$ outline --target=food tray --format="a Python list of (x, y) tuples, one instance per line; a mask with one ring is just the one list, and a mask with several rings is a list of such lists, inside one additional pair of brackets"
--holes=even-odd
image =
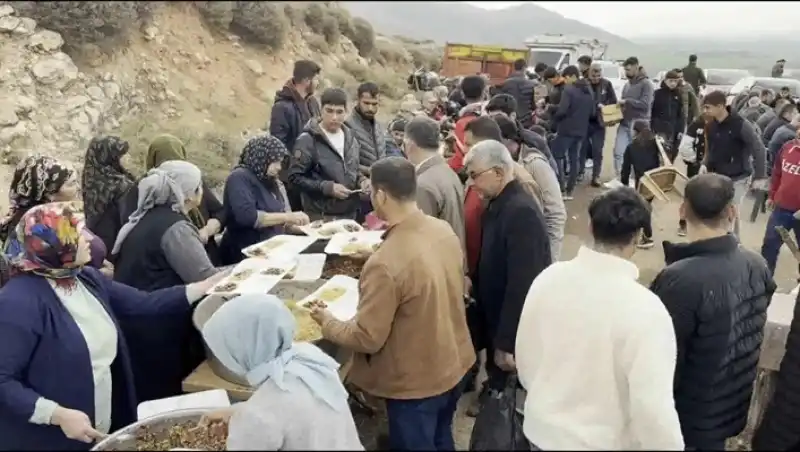
[(252, 293), (267, 293), (296, 266), (294, 259), (276, 259), (250, 258), (242, 261), (231, 271), (230, 275), (208, 290), (207, 294), (224, 295)]
[(366, 261), (364, 259), (347, 256), (333, 255), (329, 255), (327, 259), (320, 278), (329, 279), (337, 275), (341, 275), (359, 279), (364, 265)]
[(322, 220), (315, 221), (307, 225), (298, 227), (298, 229), (310, 237), (313, 237), (325, 239), (329, 238), (338, 233), (349, 232), (355, 232), (362, 231), (363, 227), (353, 220), (344, 219), (340, 220), (335, 220), (326, 222)]
[(352, 319), (355, 315), (358, 306), (359, 294), (358, 280), (345, 276), (338, 275), (333, 277), (311, 294), (300, 301), (297, 306), (309, 309), (313, 301), (321, 300), (334, 317), (344, 321)]
[(255, 257), (264, 258), (268, 257), (285, 258), (290, 258), (299, 254), (317, 240), (317, 237), (302, 236), (296, 235), (276, 235), (265, 241), (250, 246), (243, 249), (242, 253), (249, 257)]
[(91, 450), (94, 451), (136, 451), (136, 435), (141, 427), (147, 427), (156, 432), (166, 433), (171, 427), (187, 421), (199, 422), (203, 415), (214, 410), (212, 409), (189, 409), (187, 410), (181, 410), (164, 413), (142, 420), (123, 428), (111, 434), (96, 444)]
[(301, 281), (315, 281), (320, 279), (327, 260), (327, 255), (323, 253), (313, 253), (311, 254), (299, 254), (294, 260), (295, 264), (292, 270), (284, 276), (284, 280)]
[(346, 255), (358, 254), (358, 249), (349, 250), (348, 248), (354, 245), (363, 246), (363, 251), (367, 253), (372, 253), (383, 240), (383, 235), (386, 231), (362, 231), (353, 233), (339, 233), (334, 235), (330, 240), (324, 251), (329, 254)]

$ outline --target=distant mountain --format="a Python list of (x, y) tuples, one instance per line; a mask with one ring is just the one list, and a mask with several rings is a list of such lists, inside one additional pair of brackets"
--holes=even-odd
[(462, 2), (400, 2), (342, 1), (343, 5), (354, 15), (369, 20), (377, 31), (386, 35), (401, 35), (420, 40), (430, 39), (440, 43), (452, 42), (523, 47), (526, 39), (537, 34), (556, 33), (598, 39), (609, 44), (609, 51), (614, 57), (623, 58), (633, 54), (638, 46), (629, 40), (606, 31), (566, 17), (531, 3), (527, 3), (499, 10), (487, 10)]

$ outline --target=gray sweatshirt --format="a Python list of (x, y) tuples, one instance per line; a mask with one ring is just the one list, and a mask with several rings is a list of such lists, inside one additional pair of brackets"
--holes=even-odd
[(631, 79), (624, 85), (621, 98), (625, 100), (625, 104), (622, 108), (623, 115), (622, 124), (630, 126), (637, 120), (645, 120), (649, 122), (654, 98), (654, 89), (653, 85), (645, 75), (640, 74)]
[(564, 235), (564, 231), (567, 215), (558, 179), (547, 159), (541, 152), (523, 147), (520, 153), (519, 163), (530, 173), (534, 180), (540, 186), (542, 197), (542, 208), (550, 244), (553, 262), (558, 262)]

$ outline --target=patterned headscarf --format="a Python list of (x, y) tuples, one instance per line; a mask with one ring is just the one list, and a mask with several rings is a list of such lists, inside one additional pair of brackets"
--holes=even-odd
[(0, 241), (6, 241), (11, 231), (26, 211), (35, 206), (49, 202), (50, 197), (59, 191), (63, 185), (73, 174), (73, 170), (68, 168), (56, 160), (48, 156), (30, 155), (19, 163), (14, 172), (9, 191), (9, 211), (5, 217), (0, 223)]
[(252, 138), (246, 143), (240, 156), (239, 166), (246, 168), (253, 172), (259, 180), (265, 183), (272, 183), (276, 178), (268, 175), (267, 170), (268, 166), (276, 162), (282, 162), (288, 154), (287, 148), (279, 139), (271, 135), (261, 135)]
[(89, 253), (87, 241), (86, 262), (81, 262), (79, 255), (79, 239), (84, 233), (84, 223), (73, 207), (73, 203), (63, 202), (43, 204), (32, 208), (23, 215), (5, 249), (6, 256), (13, 267), (20, 272), (27, 272), (43, 276), (69, 287), (74, 283), (74, 276), (88, 263)]
[[(169, 161), (187, 161), (187, 152), (183, 143), (177, 137), (167, 134), (162, 134), (153, 139), (148, 149), (145, 161), (146, 170), (150, 170), (158, 167), (163, 163)], [(188, 212), (187, 216), (195, 226), (199, 229), (203, 228), (206, 224), (207, 220), (198, 208), (193, 208)]]
[(129, 150), (128, 142), (114, 136), (93, 138), (86, 152), (82, 178), (82, 192), (84, 203), (84, 211), (88, 224), (92, 225), (103, 213), (107, 209), (109, 204), (125, 194), (135, 183), (135, 179), (127, 170), (122, 167), (120, 160)]

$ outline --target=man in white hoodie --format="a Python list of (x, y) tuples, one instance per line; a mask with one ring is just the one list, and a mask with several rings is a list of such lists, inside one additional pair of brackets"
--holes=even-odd
[(673, 396), (673, 382), (676, 359), (676, 340), (671, 318), (658, 297), (637, 282), (639, 271), (629, 259), (635, 253), (637, 236), (650, 220), (650, 212), (644, 200), (632, 188), (620, 187), (596, 197), (589, 206), (590, 226), (595, 241), (592, 247), (583, 246), (574, 259), (553, 264), (539, 274), (530, 287), (520, 318), (516, 340), (515, 359), (520, 383), (529, 393), (525, 404), (523, 431), (535, 450), (684, 450), (684, 445)]

